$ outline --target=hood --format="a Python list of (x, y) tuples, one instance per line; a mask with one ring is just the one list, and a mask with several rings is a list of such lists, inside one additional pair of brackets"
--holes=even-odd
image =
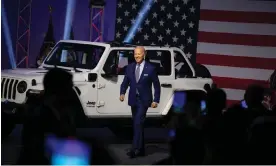
[(17, 68), (15, 69), (2, 70), (1, 72), (2, 76), (17, 77), (31, 77), (44, 75), (46, 74), (48, 70), (44, 69), (34, 68), (35, 69), (31, 68), (28, 69), (24, 68)]
[[(32, 79), (36, 79), (40, 84), (42, 81), (44, 76), (48, 71), (47, 69), (39, 68), (15, 68), (17, 69), (2, 70), (1, 73), (2, 77), (11, 77), (15, 78)], [(71, 71), (73, 75), (73, 81), (84, 81), (88, 79), (89, 78), (85, 78), (88, 76), (87, 72), (83, 72), (77, 73)]]

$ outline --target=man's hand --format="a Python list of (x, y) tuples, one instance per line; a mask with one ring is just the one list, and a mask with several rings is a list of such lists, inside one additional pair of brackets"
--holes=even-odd
[(158, 104), (156, 102), (152, 102), (151, 107), (153, 108), (157, 108)]
[(122, 103), (124, 100), (125, 95), (120, 95), (120, 98), (119, 98)]

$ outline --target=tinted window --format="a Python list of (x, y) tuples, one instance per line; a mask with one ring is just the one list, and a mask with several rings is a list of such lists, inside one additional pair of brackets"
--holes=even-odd
[[(148, 49), (146, 56), (146, 60), (156, 67), (158, 75), (170, 75), (171, 73), (171, 55), (169, 51), (149, 50)], [(110, 65), (113, 63), (118, 63), (118, 70), (117, 70), (119, 75), (124, 75), (127, 65), (132, 63), (135, 62), (133, 49), (130, 51), (114, 50), (112, 51), (111, 51), (109, 56), (106, 62), (105, 66)]]
[(93, 45), (82, 44), (70, 43), (59, 43), (54, 49), (52, 55), (46, 58), (45, 64), (49, 65), (53, 65), (69, 67), (74, 67), (81, 68), (92, 69), (96, 67), (106, 47), (102, 47)]
[(175, 72), (176, 78), (179, 77), (185, 77), (194, 75), (192, 73), (192, 72), (191, 68), (190, 68), (185, 59), (181, 53), (177, 51), (175, 51), (174, 54), (175, 68)]

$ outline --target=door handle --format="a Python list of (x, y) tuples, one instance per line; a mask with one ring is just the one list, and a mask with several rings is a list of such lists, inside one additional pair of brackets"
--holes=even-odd
[(164, 83), (160, 85), (162, 86), (160, 87), (171, 88), (172, 88), (172, 84)]

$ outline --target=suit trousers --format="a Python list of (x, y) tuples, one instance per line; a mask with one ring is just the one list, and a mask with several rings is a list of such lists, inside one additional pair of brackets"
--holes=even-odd
[(136, 105), (131, 107), (132, 112), (133, 130), (133, 136), (132, 149), (135, 150), (143, 151), (145, 150), (144, 136), (144, 124), (146, 116), (146, 113), (148, 109), (148, 106), (143, 105), (143, 104), (139, 96), (137, 94), (136, 101)]

